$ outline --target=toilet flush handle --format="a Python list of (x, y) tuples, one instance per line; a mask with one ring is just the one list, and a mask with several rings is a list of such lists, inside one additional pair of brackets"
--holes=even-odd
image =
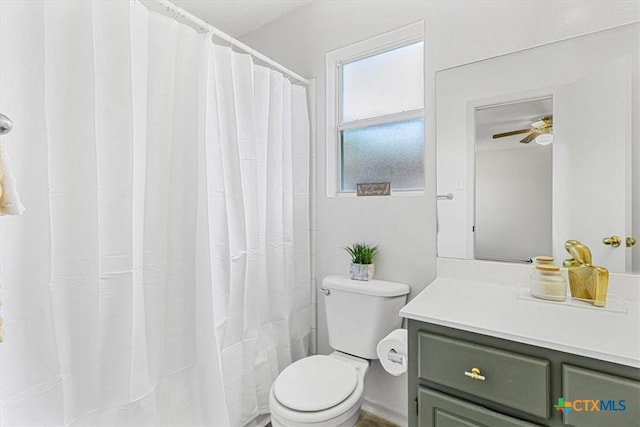
[(327, 296), (329, 296), (331, 293), (330, 289), (324, 288), (320, 288), (321, 291)]
[(401, 365), (406, 366), (406, 356), (404, 355), (399, 354), (396, 350), (392, 349), (388, 352), (388, 355), (387, 357), (391, 362), (401, 364)]

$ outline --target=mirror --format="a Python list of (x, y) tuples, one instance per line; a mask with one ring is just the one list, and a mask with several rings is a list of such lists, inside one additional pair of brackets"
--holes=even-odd
[[(559, 262), (568, 257), (563, 244), (568, 239), (580, 240), (592, 250), (594, 263), (615, 272), (640, 272), (640, 244), (627, 247), (626, 241), (630, 236), (640, 241), (640, 184), (640, 163), (640, 23), (627, 25), (441, 71), (436, 74), (437, 130), (438, 257), (525, 262), (536, 255), (551, 255)], [(615, 235), (621, 238), (621, 246), (605, 245), (602, 240)]]
[(540, 144), (537, 137), (538, 129), (532, 125), (544, 124), (543, 118), (551, 123), (553, 115), (551, 96), (536, 99), (517, 101), (504, 104), (476, 107), (475, 114), (475, 189), (474, 254), (476, 259), (503, 261), (528, 262), (532, 253), (552, 254), (552, 143)]

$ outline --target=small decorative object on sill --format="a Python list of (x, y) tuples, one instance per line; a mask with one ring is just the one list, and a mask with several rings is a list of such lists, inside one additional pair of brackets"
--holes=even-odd
[(350, 268), (350, 279), (355, 280), (367, 281), (374, 278), (375, 269), (373, 261), (375, 256), (378, 251), (378, 246), (371, 246), (365, 243), (355, 243), (350, 246), (343, 248), (351, 255), (352, 261)]
[(390, 196), (390, 182), (383, 182), (381, 183), (357, 183), (357, 196)]

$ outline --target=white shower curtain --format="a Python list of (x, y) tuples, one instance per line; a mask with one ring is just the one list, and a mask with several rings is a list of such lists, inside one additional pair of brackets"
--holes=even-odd
[(207, 103), (207, 148), (209, 223), (212, 227), (211, 238), (214, 299), (228, 301), (216, 313), (216, 334), (220, 348), (227, 395), (234, 404), (229, 407), (232, 418), (247, 421), (254, 411), (268, 412), (268, 394), (271, 383), (284, 367), (307, 354), (310, 325), (308, 190), (308, 124), (306, 118), (306, 94), (304, 88), (293, 86), (279, 73), (252, 64), (249, 55), (233, 53), (228, 47), (210, 46)]
[(310, 325), (308, 209), (308, 129), (305, 91), (272, 70), (252, 64), (250, 57), (212, 44), (208, 38), (164, 16), (150, 12), (138, 1), (58, 1), (26, 2), (0, 1), (0, 110), (12, 117), (15, 130), (4, 138), (27, 212), (21, 217), (2, 219), (0, 269), (1, 312), (5, 320), (5, 342), (0, 345), (0, 425), (189, 425), (242, 426), (268, 411), (268, 390), (274, 378), (288, 363), (307, 354)]

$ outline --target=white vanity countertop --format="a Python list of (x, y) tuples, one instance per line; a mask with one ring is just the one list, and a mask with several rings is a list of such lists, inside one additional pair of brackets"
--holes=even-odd
[(640, 368), (640, 320), (637, 301), (627, 304), (627, 313), (589, 307), (581, 307), (565, 303), (557, 303), (517, 296), (520, 291), (517, 286), (447, 277), (438, 277), (399, 312), (402, 317), (491, 336), (634, 367)]

